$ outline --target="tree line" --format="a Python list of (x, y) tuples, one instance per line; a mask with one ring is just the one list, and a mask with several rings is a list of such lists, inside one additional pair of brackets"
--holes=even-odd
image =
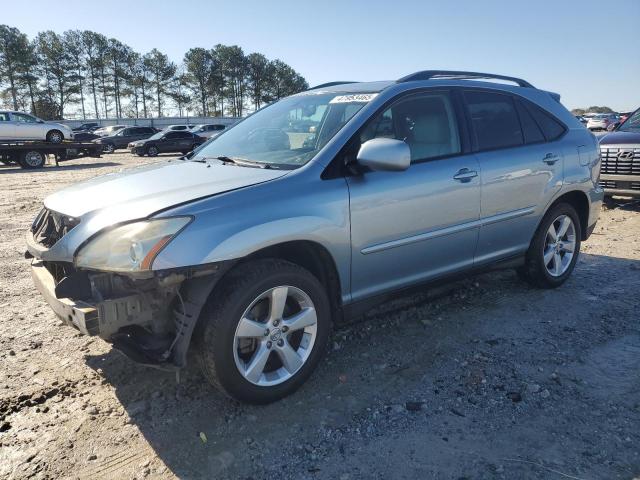
[(70, 30), (60, 34), (50, 31), (39, 32), (32, 40), (15, 27), (0, 24), (0, 105), (16, 110), (29, 111), (43, 119), (61, 119), (70, 112), (85, 118), (163, 117), (170, 108), (181, 117), (188, 111), (196, 115), (240, 117), (273, 101), (308, 88), (306, 80), (291, 67), (281, 60), (270, 60), (261, 53), (245, 54), (241, 47), (218, 44), (211, 49), (196, 47), (187, 51), (180, 65), (172, 62), (167, 55), (154, 48), (143, 55), (116, 39), (91, 31)]
[(587, 113), (615, 113), (610, 107), (604, 106), (592, 106), (587, 108), (576, 108), (570, 111), (572, 114), (581, 116)]

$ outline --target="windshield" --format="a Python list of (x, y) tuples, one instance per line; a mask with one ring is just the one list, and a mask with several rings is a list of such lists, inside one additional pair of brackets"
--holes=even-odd
[(631, 114), (628, 119), (619, 126), (617, 130), (620, 131), (636, 132), (640, 131), (640, 109)]
[(156, 133), (147, 139), (150, 140), (157, 140), (163, 137), (166, 132), (165, 131), (161, 131), (161, 132)]
[(294, 168), (305, 164), (369, 101), (376, 95), (371, 93), (355, 94), (319, 93), (293, 96), (279, 101), (255, 113), (239, 124), (221, 134), (198, 150), (192, 159), (225, 157), (236, 158), (272, 165)]

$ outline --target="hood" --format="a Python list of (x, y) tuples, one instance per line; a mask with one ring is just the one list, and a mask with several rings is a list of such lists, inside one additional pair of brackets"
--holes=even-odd
[(286, 174), (288, 170), (275, 170), (225, 165), (215, 160), (205, 163), (173, 159), (117, 173), (104, 175), (69, 187), (47, 197), (43, 203), (48, 209), (74, 217), (81, 217), (93, 211), (92, 217), (100, 216), (105, 223), (118, 222), (147, 217), (154, 213), (183, 203), (264, 182), (278, 178)]
[(640, 132), (626, 132), (616, 131), (607, 134), (600, 138), (599, 141), (600, 145), (613, 145), (618, 144), (622, 145), (635, 144), (640, 144)]

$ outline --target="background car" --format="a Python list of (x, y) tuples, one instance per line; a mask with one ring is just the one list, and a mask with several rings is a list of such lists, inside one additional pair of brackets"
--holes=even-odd
[(178, 152), (184, 154), (189, 152), (206, 141), (208, 140), (189, 131), (177, 131), (165, 130), (159, 132), (147, 139), (129, 143), (128, 147), (131, 152), (140, 156), (148, 155), (155, 156), (161, 153), (173, 153)]
[(93, 131), (99, 128), (100, 128), (99, 124), (95, 122), (87, 122), (89, 123), (84, 123), (81, 125), (72, 129), (74, 132), (87, 131)]
[(114, 126), (110, 126), (102, 127), (97, 129), (92, 132), (99, 136), (107, 136), (112, 135), (119, 130), (120, 130), (127, 127), (126, 125), (112, 125)]
[(95, 139), (100, 138), (100, 136), (88, 130), (84, 130), (86, 131), (80, 131), (74, 132), (74, 141), (81, 142), (89, 142), (94, 140)]
[(47, 122), (30, 114), (23, 112), (0, 110), (0, 140), (41, 140), (53, 143), (59, 143), (66, 139), (73, 139), (74, 135), (70, 127), (59, 123)]
[(189, 130), (193, 127), (189, 125), (182, 125), (176, 124), (178, 125), (170, 125), (163, 130), (167, 130), (178, 131), (185, 130)]
[(226, 126), (222, 124), (201, 124), (193, 127), (190, 131), (193, 133), (206, 138), (211, 138), (217, 136), (225, 130)]
[(603, 130), (608, 129), (609, 125), (613, 124), (618, 121), (618, 116), (615, 114), (597, 114), (589, 119), (587, 123), (587, 128), (591, 130)]
[(152, 127), (139, 127), (127, 127), (119, 130), (115, 133), (111, 135), (95, 138), (94, 143), (102, 144), (104, 153), (111, 153), (118, 149), (127, 148), (128, 144), (134, 141), (140, 140), (148, 138), (157, 133), (156, 129)]

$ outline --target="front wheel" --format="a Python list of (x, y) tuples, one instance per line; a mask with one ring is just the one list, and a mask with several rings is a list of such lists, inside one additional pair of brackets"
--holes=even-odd
[(52, 143), (60, 143), (63, 141), (64, 137), (62, 133), (58, 130), (52, 130), (47, 133), (46, 137), (46, 141)]
[(578, 259), (581, 242), (581, 225), (576, 211), (570, 204), (560, 203), (549, 210), (538, 227), (526, 255), (525, 265), (518, 270), (519, 276), (535, 286), (542, 288), (556, 288), (563, 284), (571, 274)]
[(264, 259), (241, 265), (228, 274), (220, 288), (212, 294), (201, 315), (195, 338), (200, 366), (204, 375), (210, 382), (235, 399), (254, 404), (270, 403), (291, 394), (309, 377), (319, 362), (326, 348), (331, 324), (330, 304), (324, 288), (315, 276), (296, 264), (276, 259)]
[(147, 155), (151, 157), (157, 156), (159, 152), (158, 148), (157, 147), (152, 145), (153, 146), (149, 146), (146, 150)]
[(103, 152), (106, 153), (110, 154), (114, 152), (115, 150), (115, 146), (112, 144), (105, 144), (103, 147)]

